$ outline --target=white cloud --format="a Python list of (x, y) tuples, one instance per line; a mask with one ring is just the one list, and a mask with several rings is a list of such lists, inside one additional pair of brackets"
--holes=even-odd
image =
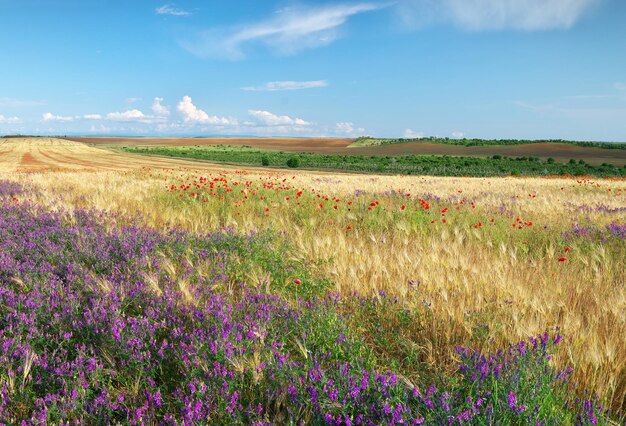
[(191, 97), (187, 96), (184, 96), (177, 106), (178, 110), (182, 113), (185, 122), (192, 122), (204, 124), (227, 125), (232, 125), (237, 124), (237, 120), (222, 117), (210, 116), (204, 111), (196, 107), (193, 103)]
[(49, 112), (47, 112), (42, 115), (43, 122), (48, 122), (70, 122), (74, 120), (74, 117), (70, 116), (61, 116), (55, 115)]
[(455, 131), (451, 133), (452, 138), (459, 139), (464, 137), (466, 135), (462, 132), (458, 131)]
[(170, 5), (164, 5), (155, 9), (155, 13), (159, 15), (182, 16), (187, 16), (191, 15), (191, 13), (181, 9), (178, 9)]
[(283, 55), (296, 53), (300, 51), (330, 44), (339, 37), (339, 29), (354, 15), (383, 8), (389, 6), (373, 3), (358, 3), (354, 4), (335, 4), (313, 7), (286, 8), (276, 12), (275, 17), (261, 22), (245, 26), (222, 29), (215, 28), (201, 33), (198, 39), (191, 43), (185, 43), (184, 47), (195, 55), (206, 57), (225, 57), (231, 59), (242, 59), (245, 55), (244, 51), (246, 46), (253, 44), (260, 44), (279, 54)]
[(284, 115), (282, 116), (276, 115), (268, 111), (256, 110), (249, 110), (248, 112), (250, 116), (254, 117), (257, 121), (263, 125), (268, 126), (296, 126), (300, 127), (305, 126), (310, 126), (312, 123), (306, 121), (300, 118), (293, 118), (289, 116)]
[(408, 128), (404, 130), (403, 137), (405, 138), (410, 139), (414, 139), (423, 138), (425, 133), (413, 131), (412, 129)]
[(5, 116), (0, 114), (0, 124), (15, 124), (20, 123), (20, 119), (17, 117), (5, 117)]
[(125, 122), (138, 121), (144, 121), (150, 118), (144, 115), (144, 113), (137, 109), (128, 110), (123, 112), (112, 112), (107, 114), (106, 119), (113, 121)]
[(529, 31), (557, 29), (566, 29), (571, 27), (586, 13), (603, 0), (439, 0), (406, 0), (398, 3), (396, 10), (403, 21), (410, 26), (419, 27), (429, 24), (440, 22), (450, 22), (461, 28), (474, 31), (511, 29)]
[(99, 114), (86, 114), (81, 117), (88, 120), (101, 120), (102, 118), (103, 117)]
[(156, 97), (153, 101), (151, 108), (154, 113), (158, 116), (169, 116), (170, 112), (168, 108), (167, 107), (162, 105), (161, 102), (163, 102), (163, 98)]
[(249, 87), (242, 87), (242, 90), (249, 91), (282, 91), (299, 90), (315, 88), (319, 88), (328, 86), (328, 82), (325, 80), (316, 80), (314, 81), (282, 81), (266, 82), (263, 86)]
[(339, 132), (346, 133), (352, 133), (354, 130), (353, 123), (349, 122), (339, 122), (341, 123), (336, 123), (336, 128)]
[(615, 89), (621, 91), (626, 91), (626, 83), (622, 82), (615, 82), (614, 85)]
[(97, 133), (107, 133), (111, 132), (111, 128), (107, 127), (102, 124), (101, 124), (97, 126), (96, 125), (92, 125), (89, 130), (90, 132)]
[(352, 122), (338, 122), (340, 123), (336, 123), (335, 128), (336, 132), (339, 133), (349, 135), (359, 134), (363, 134), (366, 130), (363, 128), (356, 128)]

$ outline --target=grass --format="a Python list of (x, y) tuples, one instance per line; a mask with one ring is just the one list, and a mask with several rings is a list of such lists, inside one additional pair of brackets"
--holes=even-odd
[[(0, 400), (0, 420), (10, 423), (45, 415), (48, 423), (106, 421), (172, 423), (176, 421), (225, 423), (354, 422), (389, 423), (397, 415), (407, 423), (440, 424), (452, 415), (457, 422), (523, 424), (537, 418), (544, 424), (608, 424), (625, 420), (626, 370), (626, 305), (624, 260), (626, 252), (623, 210), (626, 185), (622, 179), (554, 178), (485, 178), (341, 175), (296, 170), (239, 170), (204, 172), (147, 169), (129, 172), (5, 174), (0, 182), (2, 210), (0, 277), (3, 343), (12, 342), (1, 355), (0, 384), (9, 396)], [(68, 363), (83, 375), (53, 369)]]
[(420, 143), (418, 142), (464, 146), (500, 146), (521, 145), (543, 143), (552, 143), (565, 144), (583, 147), (607, 149), (626, 149), (626, 143), (608, 142), (576, 141), (560, 140), (528, 140), (506, 139), (489, 140), (470, 138), (443, 138), (433, 137), (411, 138), (383, 138), (359, 137), (349, 146), (356, 147), (377, 146), (394, 144), (409, 143)]
[(306, 153), (297, 154), (278, 151), (261, 150), (249, 147), (220, 145), (197, 147), (142, 147), (122, 148), (126, 153), (147, 154), (180, 158), (203, 160), (260, 166), (284, 167), (363, 172), (374, 173), (386, 173), (410, 175), (453, 176), (472, 176), (476, 177), (520, 175), (529, 176), (564, 175), (588, 175), (600, 177), (626, 176), (626, 168), (606, 164), (599, 166), (588, 165), (582, 160), (573, 162), (561, 163), (550, 161), (542, 161), (534, 157), (526, 157), (512, 158), (497, 156), (490, 158), (464, 157), (424, 155), (378, 156), (348, 155), (337, 155)]

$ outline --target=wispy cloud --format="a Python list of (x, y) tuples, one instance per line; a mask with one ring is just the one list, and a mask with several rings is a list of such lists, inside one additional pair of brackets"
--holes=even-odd
[(533, 112), (544, 112), (557, 110), (555, 106), (550, 104), (535, 104), (523, 101), (518, 101), (514, 102), (514, 104), (519, 107)]
[(0, 97), (0, 106), (5, 107), (11, 107), (15, 108), (20, 107), (31, 107), (47, 105), (45, 101), (20, 100), (6, 97)]
[(388, 4), (364, 3), (339, 4), (311, 7), (288, 8), (277, 11), (273, 18), (260, 22), (238, 27), (224, 28), (215, 28), (202, 32), (197, 39), (182, 45), (193, 54), (204, 57), (217, 57), (231, 59), (241, 59), (245, 57), (245, 51), (248, 46), (258, 44), (262, 45), (274, 52), (281, 55), (287, 55), (330, 44), (339, 37), (339, 30), (352, 16), (366, 12), (377, 10), (388, 6)]
[(268, 82), (261, 86), (244, 87), (240, 88), (245, 91), (287, 91), (309, 89), (316, 88), (320, 88), (328, 86), (328, 82), (325, 80), (317, 80), (313, 81), (280, 81)]
[(626, 100), (626, 83), (620, 82), (616, 82), (612, 84), (613, 91), (611, 93), (597, 94), (580, 95), (566, 96), (565, 99), (576, 100)]
[(220, 125), (233, 125), (238, 124), (236, 120), (223, 117), (212, 116), (200, 109), (193, 103), (192, 98), (188, 96), (184, 96), (178, 105), (178, 111), (183, 115), (185, 123), (194, 123)]
[(403, 133), (403, 137), (409, 139), (413, 139), (422, 138), (424, 137), (424, 133), (415, 131), (409, 128), (407, 128)]
[(607, 94), (605, 95), (578, 95), (566, 96), (567, 99), (580, 100), (590, 100), (609, 99), (615, 98), (618, 96), (613, 95), (609, 95)]
[(355, 127), (354, 123), (350, 122), (338, 122), (335, 126), (336, 133), (344, 135), (352, 136), (357, 135), (361, 135), (365, 133), (365, 129), (360, 127)]
[(5, 116), (0, 114), (0, 124), (15, 124), (20, 123), (21, 120), (17, 117), (5, 117)]
[(312, 124), (300, 118), (293, 118), (289, 116), (285, 115), (280, 116), (272, 113), (268, 111), (258, 110), (249, 110), (248, 112), (250, 116), (254, 117), (259, 122), (263, 125), (268, 126), (308, 126)]
[(45, 122), (69, 122), (74, 121), (75, 117), (69, 116), (65, 116), (55, 115), (49, 112), (45, 112), (47, 113), (42, 114), (42, 120)]
[(172, 5), (164, 5), (155, 9), (155, 13), (159, 15), (181, 16), (187, 16), (191, 15), (191, 13), (187, 11), (173, 7)]
[(99, 114), (86, 114), (81, 118), (88, 120), (101, 120), (102, 118), (103, 117)]
[(419, 27), (431, 24), (449, 22), (461, 28), (474, 31), (510, 29), (528, 31), (559, 29), (566, 29), (571, 27), (602, 0), (438, 0), (406, 0), (398, 3), (397, 8), (398, 15), (408, 26)]
[(609, 106), (591, 107), (587, 106), (579, 107), (573, 107), (568, 105), (548, 104), (536, 104), (520, 101), (514, 103), (519, 107), (534, 113), (547, 117), (571, 120), (577, 123), (594, 123), (594, 125), (600, 125), (597, 123), (623, 123), (626, 116), (626, 108), (619, 106)]
[(107, 114), (106, 118), (111, 121), (125, 122), (144, 121), (150, 119), (143, 112), (137, 109), (134, 109), (121, 112), (112, 112)]
[(164, 99), (159, 97), (155, 97), (153, 101), (151, 108), (152, 110), (157, 116), (161, 116), (165, 117), (169, 116), (170, 112), (169, 109), (161, 104), (162, 103)]

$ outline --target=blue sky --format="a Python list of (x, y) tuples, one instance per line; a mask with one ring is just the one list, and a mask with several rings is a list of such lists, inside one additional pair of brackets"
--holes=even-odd
[(230, 1), (74, 0), (0, 0), (0, 133), (166, 135), (350, 136), (369, 135), (385, 137), (437, 136), (495, 138), (557, 138), (583, 140), (626, 141), (626, 2), (622, 0), (480, 0), (312, 1), (234, 0)]

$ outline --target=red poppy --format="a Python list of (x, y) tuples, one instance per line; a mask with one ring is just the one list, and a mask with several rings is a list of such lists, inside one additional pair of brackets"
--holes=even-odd
[(294, 284), (299, 285), (301, 284), (301, 280), (299, 279), (294, 279), (293, 282)]
[(562, 257), (557, 260), (560, 262), (564, 262), (568, 259), (566, 257)]
[(564, 250), (565, 253), (566, 251), (566, 253), (570, 251), (570, 249), (567, 245)]

